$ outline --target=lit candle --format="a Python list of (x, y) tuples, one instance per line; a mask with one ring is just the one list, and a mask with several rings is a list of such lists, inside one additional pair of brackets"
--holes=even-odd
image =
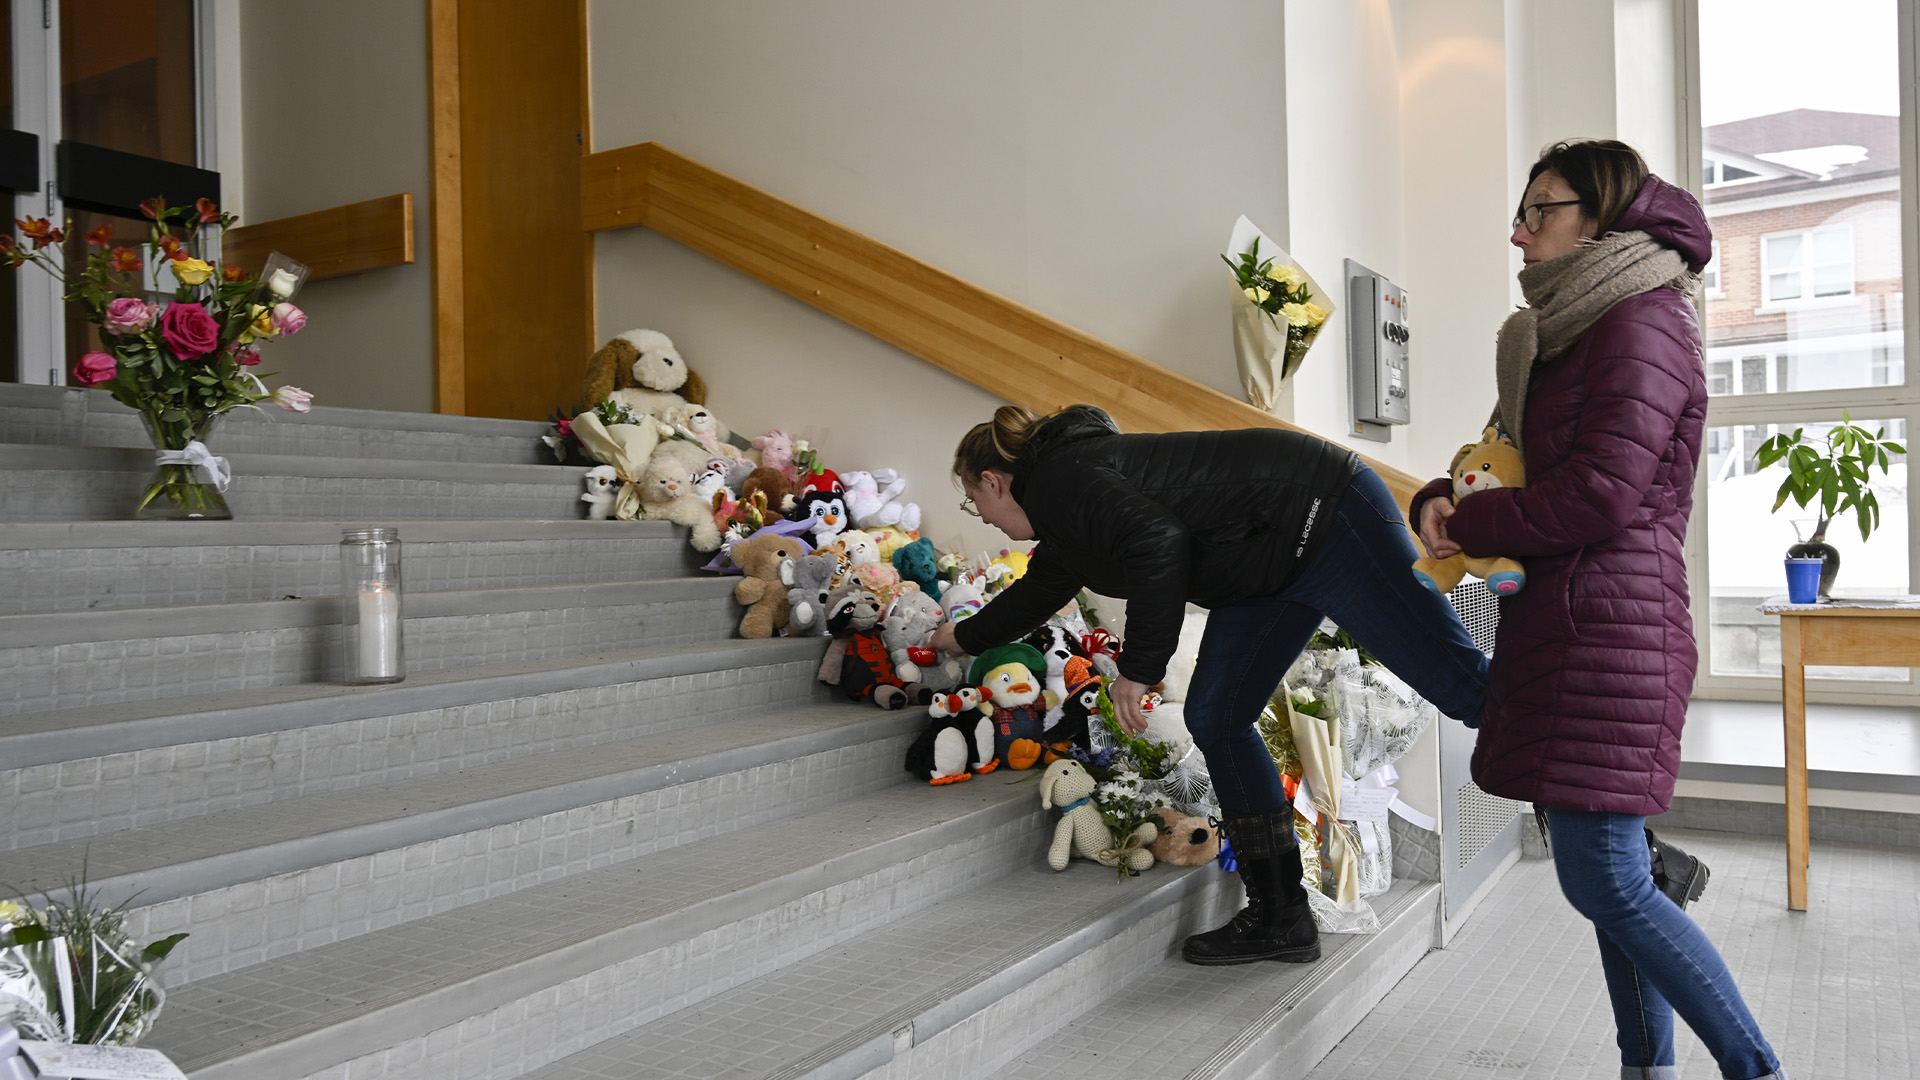
[(378, 586), (358, 593), (357, 678), (361, 680), (392, 680), (400, 677), (400, 599), (397, 593)]

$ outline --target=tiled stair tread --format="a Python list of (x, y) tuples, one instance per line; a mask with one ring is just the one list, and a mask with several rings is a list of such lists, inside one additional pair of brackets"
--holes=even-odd
[(0, 717), (0, 764), (17, 767), (301, 727), (657, 678), (818, 658), (827, 646), (826, 638), (735, 639), (615, 651), (597, 654), (442, 669), (412, 674), (403, 682), (375, 687), (309, 683), (40, 712)]
[(193, 983), (169, 995), (167, 1020), (149, 1041), (188, 1072), (281, 1044), (305, 1039), (298, 1053), (324, 1053), (333, 1064), (492, 1008), (544, 987), (680, 940), (1041, 811), (1028, 775), (1007, 780), (984, 779), (937, 789), (906, 783), (829, 808), (539, 886)]
[[(222, 425), (317, 425), (335, 427), (361, 427), (379, 431), (418, 431), (525, 438), (532, 441), (551, 430), (548, 423), (537, 421), (317, 405), (301, 417), (271, 412), (260, 414), (238, 409), (223, 419)], [(26, 384), (0, 384), (0, 408), (43, 409), (56, 414), (71, 409), (100, 416), (137, 422), (137, 413), (113, 400), (106, 391), (64, 387), (48, 387)]]
[[(994, 1080), (1108, 1080), (1118, 1062), (1124, 1062), (1129, 1075), (1205, 1077), (1225, 1065), (1246, 1042), (1280, 1021), (1285, 1013), (1322, 986), (1337, 986), (1354, 975), (1343, 969), (1349, 960), (1359, 960), (1380, 935), (1322, 934), (1322, 958), (1311, 964), (1264, 963), (1223, 968), (1194, 966), (1173, 956), (1129, 982), (1098, 1008), (1086, 1012), (995, 1073)], [(1370, 900), (1387, 934), (1400, 918), (1430, 922), (1430, 900), (1439, 886), (1434, 882), (1395, 881), (1387, 894)]]
[(1124, 881), (1097, 864), (1076, 860), (1062, 873), (1033, 862), (1003, 878), (898, 920), (882, 930), (796, 963), (530, 1073), (524, 1080), (599, 1080), (628, 1076), (753, 1078), (820, 1068), (828, 1062), (857, 1058), (870, 1043), (893, 1043), (894, 1033), (911, 1024), (919, 1042), (1098, 944), (1154, 910), (1194, 894), (1222, 875), (1215, 865), (1190, 869), (1163, 867)]
[(469, 520), (366, 520), (347, 518), (333, 521), (248, 521), (188, 522), (88, 521), (0, 523), (0, 549), (186, 547), (310, 545), (338, 545), (344, 528), (374, 525), (399, 529), (403, 545), (529, 540), (614, 539), (656, 540), (681, 534), (682, 528), (665, 521), (473, 519)]
[[(264, 477), (327, 477), (365, 479), (409, 479), (480, 483), (542, 483), (578, 487), (588, 469), (582, 466), (417, 460), (362, 457), (242, 453), (225, 455), (236, 479)], [(83, 472), (151, 472), (154, 467), (153, 451), (127, 448), (0, 443), (0, 469), (29, 470), (42, 473)]]
[(449, 772), (293, 798), (0, 853), (0, 880), (39, 892), (83, 875), (105, 902), (119, 903), (136, 894), (143, 905), (347, 858), (552, 813), (846, 745), (911, 734), (926, 722), (920, 710), (886, 712), (840, 703), (789, 708)]
[[(83, 642), (232, 633), (339, 624), (341, 616), (339, 596), (276, 600), (245, 600), (139, 608), (113, 608), (0, 615), (0, 648), (27, 648)], [(409, 620), (579, 608), (661, 604), (684, 600), (708, 600), (731, 596), (736, 579), (717, 575), (607, 583), (513, 586), (464, 590), (406, 592), (402, 616)]]

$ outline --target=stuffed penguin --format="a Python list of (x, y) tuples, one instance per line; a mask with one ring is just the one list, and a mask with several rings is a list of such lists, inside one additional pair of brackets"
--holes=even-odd
[(929, 725), (906, 752), (905, 770), (933, 785), (956, 783), (993, 771), (1000, 763), (994, 755), (994, 728), (991, 716), (992, 709), (976, 687), (962, 687), (953, 693), (936, 695), (928, 709)]
[(1047, 764), (1060, 758), (1072, 756), (1075, 747), (1088, 754), (1092, 753), (1090, 730), (1098, 711), (1097, 705), (1102, 680), (1094, 674), (1091, 663), (1085, 657), (1073, 657), (1065, 666), (1066, 695), (1060, 705), (1060, 721), (1045, 731), (1046, 749), (1043, 756)]

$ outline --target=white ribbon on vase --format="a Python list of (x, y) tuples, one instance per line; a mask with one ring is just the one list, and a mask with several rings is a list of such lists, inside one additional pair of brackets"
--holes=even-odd
[(213, 485), (217, 491), (224, 492), (230, 484), (231, 474), (227, 459), (213, 455), (203, 443), (193, 439), (182, 450), (160, 450), (157, 455), (157, 464), (162, 466), (181, 464), (200, 469), (207, 482)]

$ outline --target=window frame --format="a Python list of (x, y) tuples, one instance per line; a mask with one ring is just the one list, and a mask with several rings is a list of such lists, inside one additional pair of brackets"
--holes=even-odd
[[(1725, 287), (1725, 272), (1721, 262), (1721, 248), (1720, 241), (1716, 239), (1711, 242), (1711, 253), (1709, 261), (1702, 272), (1704, 296), (1709, 300), (1727, 299)], [(1706, 284), (1706, 278), (1710, 272), (1713, 279), (1711, 284)]]
[[(1773, 424), (1836, 422), (1846, 413), (1871, 419), (1904, 420), (1910, 435), (1920, 434), (1920, 388), (1908, 362), (1902, 384), (1839, 389), (1716, 396), (1709, 399), (1706, 422), (1708, 429)], [(1897, 0), (1900, 110), (1902, 316), (1901, 341), (1907, 360), (1920, 354), (1920, 299), (1904, 284), (1920, 277), (1920, 136), (1920, 85), (1915, 84), (1920, 54), (1920, 0)], [(1691, 607), (1699, 656), (1694, 698), (1780, 702), (1783, 683), (1779, 675), (1714, 675), (1711, 622), (1712, 579), (1708, 563), (1709, 533), (1707, 455), (1703, 452), (1696, 476), (1695, 507), (1685, 548), (1691, 585)], [(1676, 28), (1684, 47), (1676, 50), (1684, 94), (1677, 106), (1681, 161), (1707, 158), (1701, 125), (1698, 51), (1700, 46), (1699, 0), (1684, 0), (1676, 11)], [(1808, 677), (1806, 685), (1809, 702), (1920, 707), (1920, 669), (1909, 669), (1907, 680), (1894, 684)], [(1761, 244), (1760, 308), (1769, 315), (1833, 303), (1859, 302), (1858, 281), (1848, 295), (1766, 303), (1766, 244)], [(1920, 592), (1920, 504), (1908, 497), (1908, 590)], [(1689, 177), (1689, 188), (1696, 197), (1705, 196), (1699, 177)], [(1913, 454), (1908, 455), (1910, 497)], [(1740, 378), (1737, 362), (1731, 378)], [(1704, 292), (1698, 304), (1704, 313)]]
[[(1852, 222), (1838, 222), (1761, 234), (1758, 238), (1760, 249), (1760, 300), (1755, 314), (1772, 314), (1831, 304), (1843, 303), (1857, 298), (1857, 247)], [(1817, 234), (1845, 232), (1848, 245), (1848, 292), (1812, 296), (1813, 282), (1819, 266), (1839, 265), (1815, 263), (1813, 257)], [(1771, 297), (1771, 279), (1776, 270), (1771, 266), (1771, 242), (1795, 236), (1801, 240), (1803, 254), (1798, 267), (1794, 270), (1802, 279), (1802, 295), (1778, 299)]]

